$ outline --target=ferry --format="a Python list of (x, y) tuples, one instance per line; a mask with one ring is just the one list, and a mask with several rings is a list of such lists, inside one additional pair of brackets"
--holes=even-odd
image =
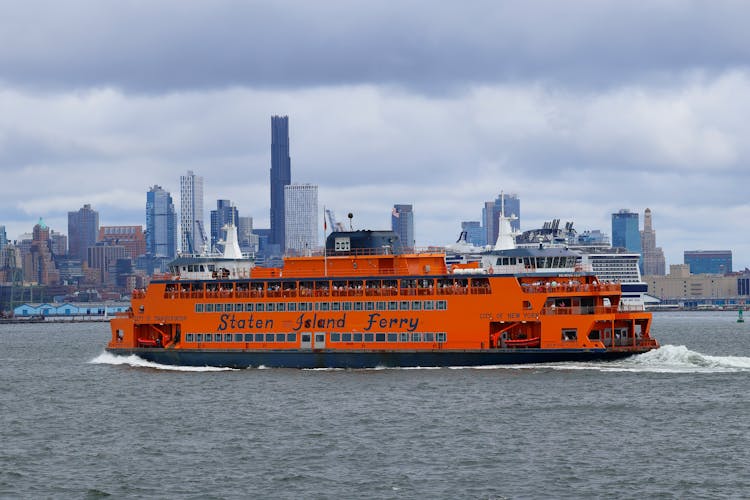
[(117, 355), (132, 355), (161, 364), (229, 367), (352, 368), (472, 366), (618, 359), (658, 348), (658, 342), (650, 336), (651, 314), (641, 309), (623, 307), (621, 285), (601, 283), (596, 276), (577, 267), (577, 254), (563, 249), (523, 249), (501, 244), (501, 239), (511, 242), (502, 230), (495, 248), (482, 253), (480, 261), (447, 265), (445, 250), (403, 250), (392, 231), (335, 231), (327, 237), (324, 251), (314, 255), (286, 256), (282, 268), (260, 268), (242, 257), (231, 227), (223, 255), (179, 258), (170, 265), (170, 274), (154, 277), (146, 289), (133, 291), (130, 310), (111, 319), (111, 339), (106, 350)]

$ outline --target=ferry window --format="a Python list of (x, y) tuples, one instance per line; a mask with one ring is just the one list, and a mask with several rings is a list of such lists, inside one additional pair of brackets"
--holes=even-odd
[(345, 342), (351, 342), (352, 338), (352, 334), (350, 333), (343, 333), (342, 336), (342, 341)]
[(268, 342), (274, 342), (274, 337), (275, 337), (273, 333), (269, 333), (265, 334), (265, 341)]
[(503, 258), (499, 257), (498, 257), (496, 261), (496, 265), (502, 265)]
[(244, 308), (244, 305), (241, 303), (237, 303), (234, 308), (235, 312), (242, 312)]
[(284, 303), (277, 303), (276, 306), (276, 310), (279, 312), (284, 312), (286, 307), (285, 308), (286, 304)]
[(379, 289), (381, 286), (381, 281), (379, 280), (366, 280), (365, 285), (367, 290), (374, 289)]
[(331, 342), (339, 342), (341, 339), (341, 334), (339, 333), (332, 333), (331, 332), (330, 337)]
[(282, 333), (277, 333), (276, 336), (276, 342), (285, 342), (286, 340), (286, 334)]
[(439, 342), (446, 342), (447, 338), (447, 334), (444, 332), (440, 332), (436, 333), (436, 341)]
[(331, 305), (331, 310), (334, 311), (340, 311), (341, 307), (341, 303), (337, 302), (332, 302)]
[(216, 312), (222, 312), (223, 310), (223, 305), (221, 304), (216, 304), (212, 306), (211, 304), (208, 304), (209, 307), (213, 307), (213, 310)]
[(198, 342), (202, 342), (203, 340), (203, 334), (196, 334), (195, 337), (195, 341)]
[(253, 342), (253, 334), (244, 334), (244, 341), (247, 342)]
[(208, 264), (208, 271), (212, 272), (215, 271), (215, 265), (213, 264)]
[(302, 342), (310, 342), (311, 339), (311, 335), (307, 333), (303, 334), (302, 334), (301, 338)]
[(377, 343), (378, 342), (384, 342), (386, 334), (384, 333), (378, 333), (375, 335)]
[(433, 342), (434, 340), (434, 333), (425, 333), (424, 332), (423, 337), (424, 342)]
[(389, 301), (388, 306), (388, 310), (394, 311), (392, 310), (398, 310), (398, 302), (396, 301)]
[(396, 333), (389, 333), (388, 332), (387, 337), (388, 342), (397, 342), (398, 340), (398, 334)]
[(256, 333), (255, 335), (254, 333), (255, 338), (255, 342), (263, 342), (264, 340), (264, 334), (260, 333)]
[(268, 312), (273, 312), (275, 309), (275, 304), (273, 303), (269, 303), (265, 305), (267, 313)]
[(343, 302), (342, 304), (342, 308), (344, 311), (348, 311), (352, 310), (352, 303), (350, 302)]
[(593, 341), (601, 339), (600, 338), (600, 331), (598, 330), (593, 330), (589, 333), (588, 338), (588, 339)]
[(255, 306), (255, 311), (258, 312), (263, 312), (265, 308), (263, 303), (257, 303)]
[(246, 303), (245, 306), (245, 311), (248, 312), (252, 312), (253, 310), (253, 303)]
[(417, 311), (421, 310), (421, 302), (419, 301), (412, 301), (411, 304), (411, 310)]
[(415, 332), (414, 331), (411, 335), (411, 341), (414, 342), (421, 342), (421, 333)]
[(323, 302), (321, 303), (320, 304), (320, 311), (328, 311), (329, 309), (329, 303), (327, 302)]
[(318, 343), (324, 343), (325, 341), (325, 334), (323, 333), (319, 333), (315, 335), (315, 342)]
[(291, 312), (295, 312), (297, 309), (297, 303), (288, 303), (287, 306), (287, 310)]
[(400, 310), (409, 310), (409, 301), (401, 301), (400, 304)]
[[(224, 334), (223, 339), (224, 341), (231, 342), (231, 334)], [(220, 334), (215, 334), (215, 338), (214, 340), (218, 342), (221, 342), (222, 339), (222, 335)]]
[(438, 300), (436, 304), (436, 309), (439, 310), (446, 310), (447, 308), (447, 302), (444, 300)]
[(361, 311), (363, 308), (363, 303), (358, 301), (356, 302), (354, 302), (354, 310), (357, 311)]
[(305, 303), (299, 303), (299, 307), (298, 310), (302, 312), (307, 311), (307, 304)]
[(355, 342), (361, 342), (362, 340), (362, 333), (355, 333), (353, 334), (352, 335), (352, 340)]
[(202, 303), (199, 303), (195, 304), (195, 311), (196, 313), (200, 313), (203, 312), (203, 305)]
[(434, 310), (434, 301), (424, 301), (423, 306), (424, 304), (424, 310)]
[[(383, 284), (382, 285), (384, 289), (393, 290), (397, 289), (398, 281), (396, 280), (383, 280)], [(395, 292), (393, 293), (387, 293), (390, 294), (395, 294)]]
[(563, 329), (562, 332), (562, 340), (567, 341), (573, 341), (577, 339), (577, 329)]
[(193, 342), (194, 340), (194, 335), (192, 334), (186, 334), (186, 342)]
[(364, 336), (364, 341), (367, 342), (373, 342), (374, 340), (374, 334), (372, 333), (365, 333)]
[(375, 306), (374, 302), (370, 301), (369, 301), (365, 303), (365, 310), (370, 311), (371, 311), (375, 310)]
[(242, 342), (243, 340), (243, 334), (239, 334), (238, 332), (238, 334), (234, 334), (234, 341), (237, 342)]
[(285, 336), (287, 337), (287, 342), (296, 342), (296, 333), (289, 333)]
[(204, 334), (204, 342), (212, 342), (213, 340), (213, 335), (211, 334)]
[(523, 302), (523, 308), (526, 309), (531, 309), (532, 307), (531, 301), (525, 300)]
[(227, 312), (232, 312), (233, 310), (233, 304), (224, 304), (224, 311)]
[(386, 302), (382, 301), (378, 301), (376, 304), (377, 311), (378, 310), (382, 311), (386, 310)]
[(400, 336), (400, 342), (408, 342), (409, 340), (409, 334), (407, 333), (400, 333), (399, 338)]

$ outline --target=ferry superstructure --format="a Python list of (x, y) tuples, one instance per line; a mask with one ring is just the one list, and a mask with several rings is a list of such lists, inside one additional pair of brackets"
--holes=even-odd
[(650, 335), (651, 313), (619, 310), (622, 295), (619, 284), (603, 284), (593, 273), (577, 271), (574, 256), (558, 251), (543, 255), (524, 255), (513, 249), (496, 249), (483, 256), (481, 262), (447, 267), (444, 252), (394, 253), (396, 234), (389, 231), (332, 232), (322, 254), (285, 258), (283, 268), (249, 267), (247, 276), (214, 272), (222, 263), (205, 264), (203, 275), (183, 274), (191, 264), (185, 261), (176, 262), (170, 274), (153, 279), (147, 289), (134, 291), (131, 310), (111, 320), (112, 337), (106, 350), (116, 354), (132, 355), (163, 364), (245, 367), (350, 368), (435, 366), (466, 366), (620, 358), (654, 349), (659, 345)]

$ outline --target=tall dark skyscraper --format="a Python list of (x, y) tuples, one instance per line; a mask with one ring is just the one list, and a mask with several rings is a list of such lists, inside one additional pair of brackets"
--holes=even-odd
[(270, 178), (271, 197), (270, 214), (270, 243), (279, 245), (279, 249), (283, 252), (285, 247), (285, 216), (284, 187), (291, 184), (291, 163), (289, 151), (289, 139), (288, 116), (272, 116), (271, 120), (272, 142)]
[(88, 247), (95, 246), (99, 230), (99, 216), (98, 212), (92, 209), (90, 204), (85, 204), (82, 208), (75, 212), (68, 212), (68, 231), (69, 255), (81, 261), (86, 261), (88, 257)]

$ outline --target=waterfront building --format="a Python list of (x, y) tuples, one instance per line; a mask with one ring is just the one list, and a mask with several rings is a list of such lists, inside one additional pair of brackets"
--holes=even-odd
[(396, 233), (399, 237), (399, 244), (402, 249), (413, 249), (415, 246), (414, 217), (413, 206), (410, 204), (395, 204), (391, 213), (391, 225), (392, 231)]
[(715, 303), (720, 300), (725, 301), (742, 295), (740, 290), (742, 275), (724, 274), (696, 274), (691, 272), (690, 264), (675, 264), (669, 266), (670, 272), (664, 276), (651, 275), (642, 277), (648, 286), (648, 293), (655, 296), (668, 303), (674, 303), (696, 301), (696, 303)]
[(203, 251), (207, 243), (206, 238), (204, 221), (203, 188), (203, 177), (195, 175), (192, 170), (188, 170), (187, 175), (180, 176), (181, 194), (181, 218), (180, 222), (181, 232), (181, 251), (184, 253), (199, 253)]
[[(220, 199), (216, 201), (217, 209), (210, 212), (211, 234), (211, 250), (223, 251), (223, 244), (220, 243), (226, 240), (226, 232), (223, 227), (230, 223), (238, 227), (239, 219), (238, 210), (230, 200)], [(216, 246), (221, 244), (221, 248)]]
[(319, 221), (318, 216), (318, 186), (310, 184), (291, 184), (284, 187), (285, 212), (284, 216), (285, 224), (285, 247), (287, 252), (301, 254), (314, 249), (318, 246)]
[(125, 247), (127, 258), (134, 259), (146, 253), (146, 241), (142, 226), (135, 226), (100, 226), (98, 241), (102, 242), (106, 242), (110, 245), (115, 246), (120, 245)]
[(286, 225), (285, 218), (286, 209), (285, 202), (285, 187), (291, 184), (291, 167), (289, 137), (288, 116), (271, 116), (271, 129), (272, 133), (271, 148), (270, 191), (270, 231), (270, 244), (278, 246), (281, 254), (285, 250), (284, 246), (287, 240), (285, 236)]
[(28, 253), (24, 256), (23, 265), (24, 281), (35, 282), (42, 285), (55, 285), (59, 283), (60, 279), (60, 275), (55, 266), (50, 244), (50, 230), (40, 217), (39, 222), (34, 226), (32, 241)]
[(662, 248), (656, 246), (656, 236), (655, 231), (652, 226), (652, 216), (650, 208), (646, 208), (644, 215), (644, 228), (640, 233), (641, 237), (642, 273), (649, 275), (665, 275), (665, 258)]
[(68, 233), (69, 255), (76, 258), (82, 262), (87, 260), (87, 249), (96, 243), (99, 230), (99, 216), (98, 212), (92, 209), (90, 204), (85, 204), (82, 208), (75, 212), (68, 212)]
[(692, 274), (703, 274), (707, 273), (714, 274), (726, 274), (732, 272), (732, 254), (731, 250), (696, 250), (692, 251), (684, 251), (684, 264), (688, 265)]
[(619, 212), (612, 214), (612, 247), (618, 247), (625, 248), (631, 252), (640, 254), (641, 250), (641, 245), (639, 227), (638, 214), (622, 208)]
[(170, 193), (158, 185), (154, 185), (147, 193), (146, 210), (146, 252), (154, 257), (166, 257), (172, 259), (177, 256), (177, 241), (176, 237), (177, 225), (177, 216), (174, 204)]
[(481, 221), (461, 221), (461, 231), (466, 233), (466, 239), (467, 243), (480, 247), (487, 245), (485, 229), (481, 225)]
[(126, 248), (122, 245), (111, 245), (106, 241), (102, 241), (93, 246), (89, 247), (87, 257), (88, 268), (94, 273), (91, 277), (96, 284), (100, 284), (114, 286), (116, 275), (116, 264), (118, 259), (123, 259), (127, 257)]

